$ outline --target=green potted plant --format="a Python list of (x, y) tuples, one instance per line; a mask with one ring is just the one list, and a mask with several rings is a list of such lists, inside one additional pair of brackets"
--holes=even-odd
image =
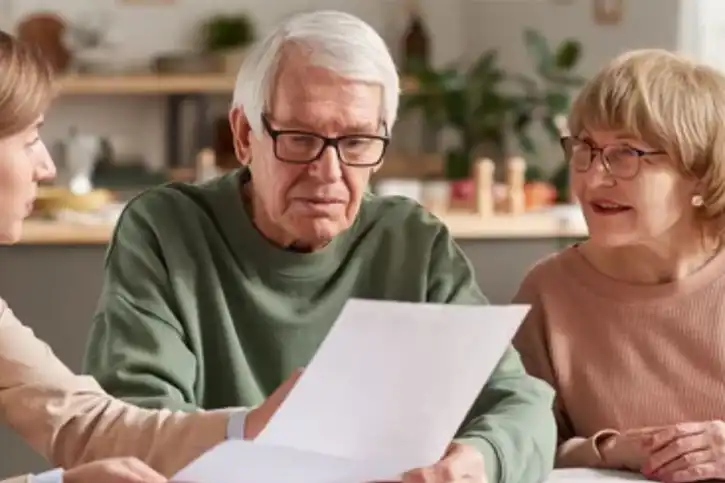
[(441, 69), (423, 68), (413, 72), (416, 88), (404, 97), (401, 104), (402, 113), (418, 110), (422, 112), (425, 120), (433, 132), (440, 132), (446, 129), (454, 131), (458, 138), (456, 143), (452, 146), (445, 147), (445, 175), (447, 179), (468, 179), (470, 168), (470, 159), (478, 148), (484, 149), (495, 155), (503, 147), (505, 118), (509, 109), (510, 99), (503, 92), (502, 85), (506, 78), (505, 74), (498, 64), (497, 51), (489, 51), (480, 57), (470, 68), (464, 69), (453, 66)]
[(221, 14), (211, 17), (202, 24), (201, 33), (201, 42), (204, 51), (219, 57), (222, 68), (225, 72), (236, 73), (243, 60), (246, 49), (256, 38), (256, 30), (254, 22), (248, 14), (244, 13), (236, 14)]
[(412, 73), (417, 88), (404, 98), (400, 108), (403, 113), (414, 111), (422, 112), (427, 123), (437, 132), (447, 129), (457, 132), (458, 143), (451, 147), (444, 147), (445, 177), (450, 180), (470, 179), (471, 162), (483, 155), (499, 161), (507, 156), (510, 138), (515, 138), (525, 154), (535, 154), (536, 147), (529, 134), (529, 130), (535, 121), (541, 124), (551, 133), (555, 133), (558, 140), (554, 119), (568, 110), (570, 90), (582, 83), (583, 79), (575, 74), (574, 70), (580, 59), (581, 47), (577, 41), (567, 39), (552, 50), (543, 37), (535, 31), (528, 29), (524, 32), (524, 41), (535, 64), (536, 77), (508, 73), (500, 67), (496, 49), (484, 53), (467, 69), (454, 66), (441, 69), (421, 68)]
[(528, 28), (524, 33), (524, 42), (529, 56), (534, 65), (535, 77), (518, 74), (511, 77), (518, 86), (520, 92), (513, 103), (513, 120), (512, 129), (524, 154), (535, 155), (537, 150), (528, 130), (537, 121), (549, 135), (552, 141), (558, 143), (560, 131), (556, 124), (556, 118), (567, 114), (570, 106), (572, 90), (583, 85), (586, 80), (574, 72), (581, 58), (581, 44), (577, 41), (569, 39), (563, 41), (553, 48), (539, 32)]

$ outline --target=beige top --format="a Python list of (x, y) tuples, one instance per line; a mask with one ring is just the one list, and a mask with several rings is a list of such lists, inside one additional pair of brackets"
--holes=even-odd
[(26, 475), (22, 476), (14, 477), (13, 478), (2, 480), (0, 483), (29, 483), (30, 479), (30, 475)]
[[(107, 395), (91, 377), (74, 375), (54, 354), (48, 345), (37, 338), (29, 328), (22, 325), (4, 301), (0, 298), (0, 418), (20, 435), (33, 448), (59, 467), (69, 468), (84, 462), (108, 457), (133, 456), (145, 461), (159, 472), (169, 477), (206, 450), (225, 440), (230, 411), (225, 410), (191, 413), (175, 413), (165, 410), (146, 410), (122, 402)], [(24, 482), (27, 477), (19, 477), (9, 482)]]
[(638, 285), (617, 281), (602, 274), (590, 265), (575, 247), (571, 247), (538, 263), (526, 276), (515, 298), (515, 302), (531, 304), (532, 308), (515, 340), (527, 370), (550, 383), (557, 391), (556, 414), (559, 427), (560, 445), (557, 457), (557, 466), (600, 466), (602, 462), (592, 438), (602, 430), (621, 430), (691, 421), (723, 419), (725, 412), (725, 253), (721, 253), (705, 267), (684, 280), (660, 285)]

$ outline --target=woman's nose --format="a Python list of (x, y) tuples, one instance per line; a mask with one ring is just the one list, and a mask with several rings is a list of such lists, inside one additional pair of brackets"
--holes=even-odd
[(36, 181), (46, 181), (54, 179), (56, 175), (56, 167), (50, 155), (46, 153), (38, 163), (36, 169)]

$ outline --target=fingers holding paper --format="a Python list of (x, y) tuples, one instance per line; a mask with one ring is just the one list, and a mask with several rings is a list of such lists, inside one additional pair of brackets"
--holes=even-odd
[(296, 370), (259, 406), (249, 412), (246, 418), (244, 430), (244, 439), (250, 440), (255, 438), (260, 434), (297, 382), (303, 371), (301, 368)]
[(457, 483), (461, 482), (482, 483), (486, 482), (484, 459), (479, 451), (468, 445), (457, 443), (452, 443), (443, 458), (437, 463), (431, 466), (410, 471), (403, 475), (402, 483)]
[(644, 475), (664, 482), (681, 483), (717, 479), (725, 479), (725, 421), (715, 421), (688, 423), (665, 427), (650, 436), (647, 445), (649, 452), (648, 460), (642, 469)]

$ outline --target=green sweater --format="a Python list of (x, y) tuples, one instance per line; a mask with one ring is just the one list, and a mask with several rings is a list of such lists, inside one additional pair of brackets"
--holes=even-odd
[[(258, 405), (297, 367), (306, 366), (349, 298), (470, 304), (487, 304), (476, 283), (470, 264), (443, 224), (415, 203), (399, 197), (383, 198), (366, 194), (354, 225), (323, 249), (313, 253), (296, 253), (276, 248), (260, 235), (245, 212), (239, 189), (248, 172), (240, 170), (202, 185), (171, 184), (151, 189), (130, 202), (120, 218), (107, 253), (104, 283), (86, 354), (85, 368), (111, 394), (144, 407), (180, 409), (214, 408)], [(509, 348), (460, 430), (459, 440), (476, 446), (484, 455), (490, 483), (537, 483), (552, 469), (556, 442), (552, 388), (525, 373), (517, 353)]]

